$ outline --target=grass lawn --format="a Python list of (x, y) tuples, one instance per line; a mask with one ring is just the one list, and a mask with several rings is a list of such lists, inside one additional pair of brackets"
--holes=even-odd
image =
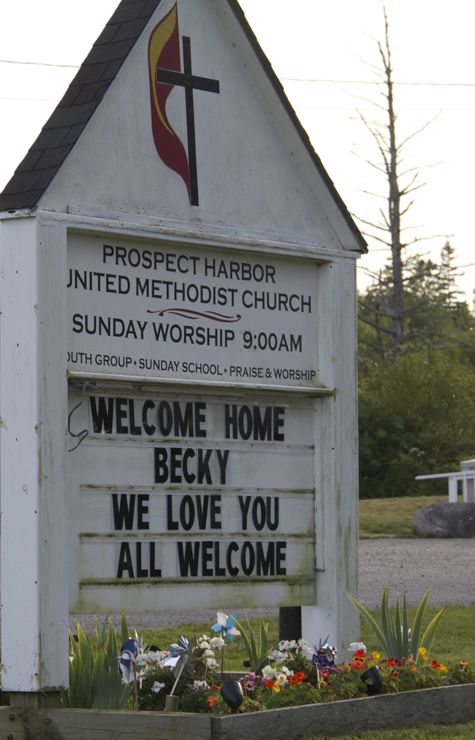
[(435, 503), (448, 501), (448, 496), (420, 496), (416, 497), (405, 497), (378, 499), (370, 499), (360, 500), (360, 537), (364, 538), (371, 537), (412, 537), (412, 526), (415, 513), (417, 508), (429, 506)]
[[(340, 740), (346, 740), (358, 738), (362, 740), (431, 740), (434, 738), (451, 738), (475, 738), (475, 722), (470, 722), (465, 724), (447, 725), (432, 725), (417, 729), (399, 730), (382, 730), (365, 732), (344, 736), (340, 736)], [(307, 740), (311, 740), (310, 736)]]

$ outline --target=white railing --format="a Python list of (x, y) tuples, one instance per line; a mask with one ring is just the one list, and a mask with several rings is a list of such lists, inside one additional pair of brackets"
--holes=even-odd
[(462, 483), (462, 499), (464, 503), (475, 503), (475, 469), (466, 469), (457, 472), (436, 474), (422, 475), (416, 476), (416, 480), (442, 479), (444, 478), (448, 480), (448, 490), (449, 502), (454, 503), (458, 503), (459, 483)]

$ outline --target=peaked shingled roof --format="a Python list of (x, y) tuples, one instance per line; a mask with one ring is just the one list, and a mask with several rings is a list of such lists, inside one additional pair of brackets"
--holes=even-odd
[(0, 211), (35, 207), (80, 136), (152, 15), (162, 0), (122, 0), (89, 53), (65, 94), (0, 196)]
[[(162, 0), (122, 0), (95, 43), (63, 97), (0, 196), (0, 211), (11, 211), (34, 208), (50, 184), (82, 133), (145, 27)], [(308, 136), (286, 96), (283, 88), (261, 48), (237, 0), (222, 0), (228, 3), (249, 41), (276, 92), (343, 216), (359, 243), (362, 253), (367, 251), (366, 241), (357, 227), (313, 147)]]

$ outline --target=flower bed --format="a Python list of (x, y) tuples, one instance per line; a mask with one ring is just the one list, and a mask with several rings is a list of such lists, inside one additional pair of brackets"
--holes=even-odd
[(447, 666), (434, 659), (428, 659), (427, 650), (421, 647), (416, 658), (384, 658), (376, 651), (368, 653), (361, 643), (354, 644), (350, 661), (339, 664), (335, 663), (333, 648), (326, 643), (312, 649), (304, 640), (280, 642), (277, 649), (269, 653), (267, 663), (257, 672), (250, 672), (232, 681), (216, 670), (218, 663), (212, 653), (218, 639), (203, 635), (189, 648), (187, 659), (177, 677), (177, 659), (170, 662), (169, 653), (143, 653), (138, 662), (143, 668), (135, 700), (131, 697), (129, 706), (144, 710), (164, 710), (167, 696), (174, 690), (181, 711), (220, 715), (253, 713), (296, 706), (322, 704), (349, 699), (357, 699), (377, 694), (391, 694), (431, 688), (440, 688), (475, 682), (475, 674), (465, 660)]
[[(390, 694), (432, 688), (440, 688), (475, 682), (475, 673), (464, 659), (452, 666), (428, 657), (429, 641), (423, 646), (420, 640), (421, 620), (415, 620), (411, 642), (392, 640), (396, 650), (411, 649), (407, 657), (383, 657), (379, 651), (368, 652), (363, 643), (351, 643), (349, 659), (337, 664), (335, 650), (326, 640), (313, 647), (304, 641), (281, 641), (274, 650), (268, 643), (267, 625), (261, 620), (260, 633), (255, 635), (232, 617), (218, 611), (218, 621), (212, 625), (209, 634), (204, 634), (190, 642), (182, 635), (164, 651), (152, 646), (146, 647), (137, 636), (131, 637), (124, 617), (121, 631), (122, 647), (119, 652), (117, 638), (110, 622), (88, 637), (78, 625), (77, 640), (72, 640), (72, 659), (70, 665), (70, 690), (63, 693), (63, 705), (70, 708), (123, 709), (149, 711), (176, 711), (223, 716), (231, 714), (259, 713), (296, 706), (318, 705), (379, 694)], [(226, 642), (237, 637), (245, 648), (251, 670), (237, 680), (225, 679), (223, 670)], [(394, 631), (397, 638), (409, 621), (404, 617), (400, 628)], [(388, 655), (388, 642), (384, 647)]]

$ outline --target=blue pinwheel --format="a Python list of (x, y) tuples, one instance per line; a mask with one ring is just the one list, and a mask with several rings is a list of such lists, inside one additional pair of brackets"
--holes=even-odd
[(189, 642), (184, 636), (179, 636), (177, 643), (172, 643), (168, 648), (168, 655), (163, 664), (164, 665), (175, 669), (175, 682), (170, 692), (170, 696), (173, 695), (179, 680), (182, 674), (188, 660)]
[(123, 680), (127, 684), (132, 683), (135, 679), (135, 663), (139, 648), (139, 640), (130, 637), (121, 647), (119, 662), (120, 669), (122, 674)]
[(322, 670), (326, 668), (334, 667), (336, 658), (337, 652), (334, 646), (330, 645), (327, 637), (324, 641), (320, 640), (318, 648), (314, 647), (315, 651), (312, 657), (312, 662), (314, 663), (318, 670)]
[(232, 641), (235, 636), (240, 636), (240, 633), (235, 626), (235, 622), (233, 616), (229, 616), (223, 612), (217, 611), (217, 622), (210, 627), (213, 632), (220, 632), (222, 635), (224, 637), (230, 641)]
[(166, 658), (163, 662), (164, 666), (175, 668), (182, 657), (186, 655), (189, 651), (189, 641), (183, 636), (179, 636), (177, 643), (172, 643), (168, 648), (168, 654)]

